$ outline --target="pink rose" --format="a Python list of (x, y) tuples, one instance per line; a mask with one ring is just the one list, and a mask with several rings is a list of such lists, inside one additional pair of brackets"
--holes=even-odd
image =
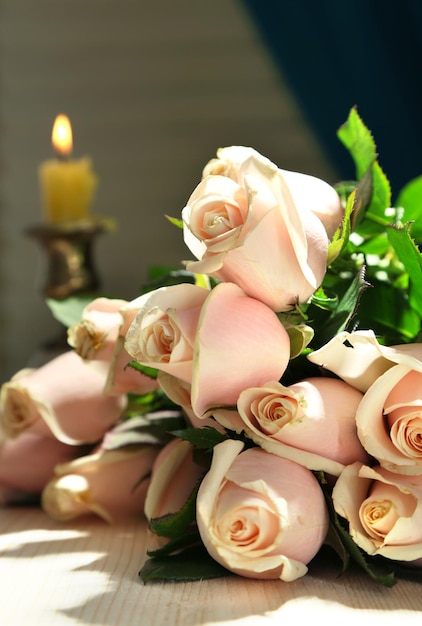
[(149, 473), (160, 448), (152, 445), (133, 445), (113, 450), (107, 450), (100, 447), (91, 454), (55, 467), (55, 475), (45, 487), (42, 493), (42, 506), (48, 515), (59, 521), (66, 521), (82, 515), (96, 514), (110, 523), (132, 516), (142, 517), (146, 493), (149, 483)]
[(213, 276), (223, 281), (236, 283), (250, 296), (262, 301), (275, 311), (286, 311), (294, 307), (297, 302), (306, 302), (321, 283), (326, 271), (328, 238), (322, 222), (307, 208), (299, 209), (295, 203), (287, 183), (275, 165), (254, 151), (240, 166), (236, 181), (225, 176), (211, 175), (202, 180), (191, 196), (182, 212), (185, 242), (198, 261), (187, 265), (188, 270)]
[(359, 436), (366, 450), (377, 459), (382, 466), (393, 472), (407, 474), (422, 474), (422, 361), (415, 361), (415, 369), (399, 364), (390, 368), (371, 385), (365, 394), (357, 412), (356, 418)]
[(124, 300), (101, 297), (94, 300), (83, 310), (81, 322), (68, 329), (68, 342), (84, 360), (103, 365), (107, 374), (104, 385), (104, 392), (111, 395), (118, 395), (130, 393), (145, 394), (157, 388), (157, 382), (134, 369), (127, 366), (132, 359), (123, 347), (126, 330), (139, 310), (138, 299), (130, 302)]
[(202, 540), (209, 554), (218, 562), (231, 571), (245, 577), (292, 581), (304, 575), (307, 571), (306, 565), (316, 554), (325, 540), (328, 528), (328, 516), (322, 491), (316, 479), (309, 470), (289, 460), (270, 454), (259, 448), (252, 448), (242, 452), (243, 445), (240, 441), (228, 440), (215, 446), (211, 468), (201, 484), (197, 498), (197, 523)]
[(183, 507), (204, 472), (204, 468), (196, 464), (193, 459), (193, 447), (186, 441), (179, 439), (174, 439), (161, 450), (153, 465), (151, 479), (146, 497), (144, 510), (148, 520), (177, 512)]
[(214, 417), (222, 424), (239, 432), (244, 431), (254, 442), (267, 451), (299, 463), (311, 470), (321, 470), (335, 476), (339, 475), (345, 465), (358, 461), (367, 462), (369, 458), (358, 438), (355, 417), (357, 409), (362, 397), (361, 393), (344, 382), (336, 379), (320, 377), (307, 379), (287, 387), (277, 382), (269, 382), (261, 387), (249, 388), (241, 392), (237, 404), (238, 412), (215, 412)]
[[(339, 226), (343, 217), (344, 211), (338, 194), (334, 188), (323, 180), (305, 174), (278, 169), (280, 174), (288, 185), (294, 202), (300, 211), (312, 211), (322, 222), (330, 239)], [(203, 171), (203, 177), (211, 175), (222, 175), (227, 176), (238, 182), (242, 164), (252, 156), (262, 161), (269, 161), (252, 148), (241, 146), (231, 146), (217, 150), (217, 158), (212, 159), (205, 167)]]
[(125, 348), (126, 334), (131, 324), (143, 306), (145, 300), (145, 296), (141, 296), (124, 304), (120, 309), (121, 321), (110, 364), (109, 371), (105, 387), (105, 392), (109, 394), (131, 393), (141, 395), (148, 393), (157, 389), (158, 385), (157, 381), (133, 368), (127, 365), (133, 360)]
[(145, 295), (142, 306), (127, 331), (124, 347), (131, 357), (143, 365), (159, 369), (185, 381), (191, 383), (192, 374), (193, 350), (198, 321), (202, 306), (210, 291), (191, 284), (186, 283), (158, 289)]
[(239, 393), (245, 387), (260, 384), (271, 378), (279, 378), (285, 370), (290, 356), (290, 344), (288, 334), (274, 312), (262, 302), (248, 296), (236, 285), (229, 283), (220, 283), (210, 291), (188, 284), (179, 285), (161, 289), (151, 294), (127, 331), (125, 348), (139, 363), (154, 367), (191, 386), (191, 408), (198, 417), (207, 417), (206, 413), (216, 406), (235, 404)]
[(207, 417), (214, 408), (226, 405), (235, 405), (240, 392), (246, 387), (256, 386), (264, 383), (270, 379), (279, 379), (286, 369), (290, 355), (290, 343), (288, 335), (275, 313), (263, 303), (246, 295), (237, 285), (229, 283), (220, 283), (210, 293), (202, 309), (195, 340), (195, 355), (192, 382), (191, 402), (194, 413), (199, 417)]
[(118, 330), (122, 320), (120, 313), (120, 309), (126, 302), (125, 300), (115, 299), (110, 299), (101, 297), (94, 300), (84, 308), (80, 322), (72, 326), (68, 330), (68, 342), (70, 346), (74, 348), (78, 355), (87, 360), (103, 360), (108, 362), (110, 360), (118, 334)]
[(357, 545), (370, 555), (380, 555), (393, 560), (415, 562), (422, 558), (422, 476), (406, 476), (394, 474), (379, 466), (372, 468), (355, 463), (344, 469), (333, 490), (333, 501), (336, 512), (348, 521), (350, 534)]
[(36, 370), (23, 370), (17, 374), (8, 382), (3, 384), (0, 393), (0, 426), (7, 437), (15, 438), (25, 432), (54, 437), (66, 444), (94, 443), (100, 440), (106, 431), (120, 419), (127, 402), (125, 396), (106, 396), (103, 392), (105, 377), (104, 372), (87, 364), (72, 350), (57, 357)]
[(70, 461), (81, 455), (83, 448), (76, 446), (71, 446), (50, 437), (46, 437), (39, 435), (25, 433), (16, 439), (4, 439), (0, 444), (0, 504), (7, 504), (16, 502), (28, 495), (39, 495), (54, 473), (54, 469), (57, 464)]

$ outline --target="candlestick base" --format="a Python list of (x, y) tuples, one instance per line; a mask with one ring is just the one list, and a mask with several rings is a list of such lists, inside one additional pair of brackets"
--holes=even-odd
[(110, 230), (110, 226), (105, 222), (87, 221), (58, 224), (43, 224), (30, 227), (25, 231), (27, 235), (38, 241), (46, 253), (46, 259), (47, 263), (45, 281), (42, 290), (45, 297), (53, 299), (62, 300), (74, 295), (86, 293), (95, 293), (101, 284), (93, 259), (93, 244), (96, 237), (101, 234)]

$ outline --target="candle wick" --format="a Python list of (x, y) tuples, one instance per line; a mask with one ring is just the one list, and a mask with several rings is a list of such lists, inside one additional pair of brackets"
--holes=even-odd
[(68, 162), (70, 159), (70, 155), (56, 150), (55, 149), (54, 154), (55, 156), (58, 161), (63, 162)]

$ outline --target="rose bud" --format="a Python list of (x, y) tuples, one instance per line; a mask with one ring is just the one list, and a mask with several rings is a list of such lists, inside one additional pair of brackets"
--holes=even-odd
[(245, 577), (292, 581), (307, 573), (307, 563), (317, 554), (325, 539), (328, 528), (328, 517), (323, 493), (314, 475), (302, 466), (258, 448), (252, 448), (242, 452), (243, 444), (235, 440), (228, 440), (215, 446), (211, 468), (201, 483), (197, 498), (197, 523), (202, 540), (209, 554), (218, 562), (231, 571)]
[(307, 379), (287, 387), (278, 382), (270, 382), (260, 387), (246, 389), (240, 393), (237, 405), (239, 412), (221, 412), (217, 410), (214, 414), (215, 419), (227, 427), (239, 432), (243, 431), (258, 445), (269, 452), (287, 458), (315, 471), (324, 471), (336, 477), (346, 465), (357, 461), (366, 462), (370, 459), (358, 438), (355, 415), (362, 397), (361, 393), (343, 381), (337, 379), (320, 377)]
[(2, 384), (0, 395), (0, 424), (5, 436), (13, 438), (25, 432), (30, 432), (55, 437), (66, 444), (94, 443), (100, 440), (106, 431), (119, 420), (126, 405), (127, 399), (124, 395), (112, 397), (106, 396), (103, 392), (105, 378), (104, 373), (86, 363), (72, 350), (57, 357), (41, 367), (33, 370), (23, 370), (13, 377), (10, 382)]
[(83, 310), (81, 322), (68, 329), (68, 342), (83, 359), (103, 366), (106, 373), (104, 392), (111, 395), (117, 395), (130, 393), (145, 394), (157, 388), (157, 382), (136, 370), (127, 366), (132, 359), (124, 349), (124, 338), (127, 328), (139, 309), (135, 301), (131, 302), (124, 300), (101, 297), (94, 300)]
[(68, 463), (58, 465), (55, 469), (55, 477), (47, 484), (42, 493), (42, 507), (51, 517), (59, 521), (66, 521), (82, 515), (95, 514), (110, 523), (129, 517), (142, 515), (151, 468), (160, 448), (152, 445), (132, 446), (111, 450), (99, 448), (96, 452)]
[(126, 302), (125, 300), (115, 299), (110, 299), (101, 297), (94, 300), (84, 308), (80, 322), (70, 327), (67, 332), (69, 345), (75, 349), (76, 353), (84, 359), (89, 360), (103, 360), (107, 362), (110, 360), (118, 334), (118, 330), (122, 320), (120, 313), (120, 309)]
[(0, 444), (0, 504), (10, 504), (24, 500), (26, 496), (39, 495), (54, 473), (54, 469), (57, 464), (70, 461), (81, 455), (84, 448), (77, 446), (70, 446), (50, 437), (46, 437), (39, 435), (25, 433), (17, 439), (4, 439)]
[(148, 520), (169, 514), (178, 512), (185, 504), (204, 472), (204, 468), (195, 463), (193, 459), (193, 447), (186, 441), (176, 438), (162, 448), (153, 464), (151, 480), (147, 493), (144, 510)]
[(186, 283), (160, 288), (143, 296), (143, 304), (127, 331), (124, 347), (131, 357), (141, 364), (164, 371), (186, 382), (191, 383), (192, 373), (193, 350), (197, 325), (202, 306), (209, 293), (209, 290), (190, 284)]
[(379, 466), (371, 468), (355, 462), (343, 470), (334, 487), (332, 496), (335, 510), (348, 521), (350, 535), (357, 545), (369, 555), (380, 555), (389, 559), (414, 563), (422, 558), (422, 476), (405, 476), (392, 473)]
[(210, 275), (220, 280), (235, 283), (249, 295), (263, 302), (276, 311), (286, 311), (291, 309), (299, 302), (306, 302), (322, 282), (326, 271), (328, 238), (322, 222), (308, 209), (298, 210), (287, 183), (274, 164), (255, 152), (240, 166), (238, 182), (224, 176), (209, 176), (202, 180), (191, 196), (182, 212), (185, 243), (198, 260), (187, 265), (188, 271)]

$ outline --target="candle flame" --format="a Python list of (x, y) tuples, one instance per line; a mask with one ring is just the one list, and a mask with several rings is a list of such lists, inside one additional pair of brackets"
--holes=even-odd
[(66, 157), (70, 155), (73, 147), (72, 130), (69, 118), (65, 115), (61, 114), (56, 117), (53, 127), (52, 134), (52, 144), (55, 151), (58, 156)]

